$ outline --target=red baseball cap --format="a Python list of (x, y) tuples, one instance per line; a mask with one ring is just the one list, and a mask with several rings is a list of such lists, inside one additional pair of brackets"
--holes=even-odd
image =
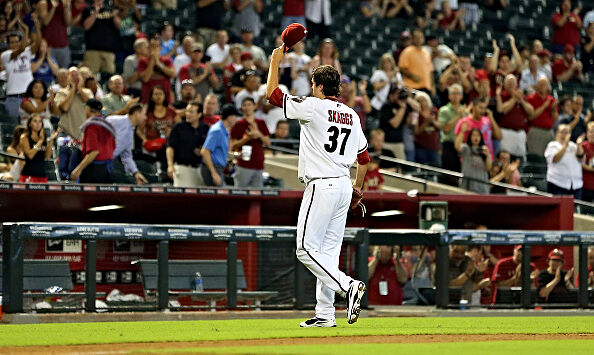
[(489, 80), (488, 74), (486, 70), (482, 69), (479, 69), (475, 71), (475, 78), (477, 81), (488, 80)]
[(521, 245), (516, 245), (514, 248), (514, 250), (518, 250), (522, 249), (523, 246)]
[(564, 254), (562, 250), (558, 249), (553, 249), (548, 255), (548, 259), (551, 260), (557, 260), (564, 261)]
[(568, 45), (565, 45), (563, 52), (566, 53), (575, 53), (575, 49), (574, 48), (571, 44), (566, 44)]
[(155, 138), (157, 139), (147, 140), (143, 145), (144, 147), (147, 151), (154, 152), (161, 150), (163, 147), (168, 142), (163, 138)]
[(546, 49), (542, 49), (537, 52), (537, 55), (540, 57), (552, 57), (552, 53)]
[(285, 48), (285, 53), (293, 46), (300, 41), (307, 35), (307, 31), (305, 27), (298, 23), (293, 23), (288, 25), (282, 33), (281, 37), (283, 41)]
[(241, 61), (248, 60), (249, 60), (253, 59), (253, 56), (251, 52), (247, 51), (241, 53), (240, 58)]

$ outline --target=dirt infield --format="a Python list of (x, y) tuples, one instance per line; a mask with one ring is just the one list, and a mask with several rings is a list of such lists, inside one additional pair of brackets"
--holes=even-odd
[(95, 345), (51, 346), (5, 347), (0, 347), (0, 354), (123, 354), (140, 350), (177, 349), (201, 347), (237, 347), (248, 346), (326, 344), (361, 343), (427, 343), (450, 342), (476, 342), (499, 341), (546, 340), (594, 340), (594, 334), (502, 334), (480, 335), (420, 335), (368, 336), (291, 338), (250, 340), (212, 341), (182, 342), (148, 343), (103, 344)]

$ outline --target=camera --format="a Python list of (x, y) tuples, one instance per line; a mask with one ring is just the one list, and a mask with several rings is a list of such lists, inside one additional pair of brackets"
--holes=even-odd
[(405, 87), (401, 87), (399, 90), (398, 96), (398, 100), (404, 100), (408, 99), (409, 95), (409, 92), (407, 88)]

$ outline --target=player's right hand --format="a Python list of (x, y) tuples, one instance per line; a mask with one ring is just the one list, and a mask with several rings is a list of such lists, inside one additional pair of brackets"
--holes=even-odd
[(271, 59), (271, 61), (276, 61), (280, 62), (284, 56), (284, 44), (280, 46), (275, 48), (272, 52)]

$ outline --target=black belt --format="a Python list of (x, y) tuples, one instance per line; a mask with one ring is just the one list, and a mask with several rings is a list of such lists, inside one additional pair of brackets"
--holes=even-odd
[(328, 177), (318, 177), (309, 179), (309, 182), (312, 182), (316, 180), (331, 179), (341, 178), (342, 177), (346, 177), (346, 175), (342, 176)]

